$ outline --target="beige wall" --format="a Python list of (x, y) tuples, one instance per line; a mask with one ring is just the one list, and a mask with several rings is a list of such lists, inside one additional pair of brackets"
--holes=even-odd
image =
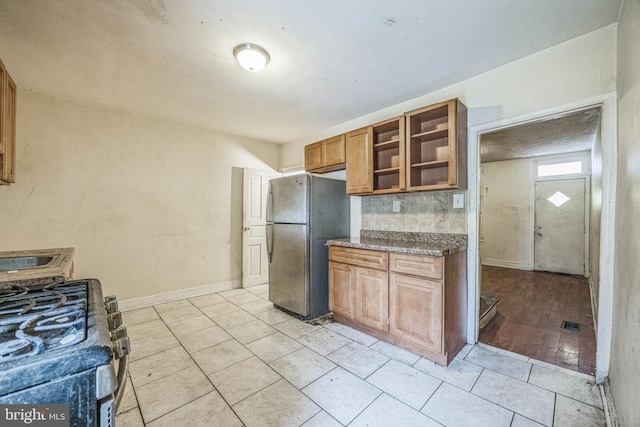
[(3, 211), (0, 226), (0, 251), (69, 246), (76, 248), (75, 277), (98, 277), (102, 282), (106, 293), (114, 293), (122, 300), (219, 283), (230, 283), (241, 278), (242, 167), (269, 169), (277, 167), (279, 149), (276, 145), (229, 136), (182, 124), (76, 102), (27, 91), (19, 91), (17, 119), (17, 183), (8, 187), (0, 187), (0, 205)]
[(640, 426), (640, 410), (638, 404), (638, 392), (640, 386), (640, 265), (638, 258), (640, 251), (640, 174), (640, 77), (640, 0), (625, 0), (620, 14), (618, 40), (618, 168), (615, 250), (615, 274), (612, 329), (612, 348), (610, 374), (611, 389), (619, 416), (620, 426)]
[(481, 165), (482, 173), (482, 185), (480, 235), (480, 256), (483, 264), (528, 270), (532, 268), (531, 262), (532, 232), (531, 216), (532, 212), (531, 199), (532, 188), (531, 177), (531, 159), (517, 159), (504, 161), (485, 163)]

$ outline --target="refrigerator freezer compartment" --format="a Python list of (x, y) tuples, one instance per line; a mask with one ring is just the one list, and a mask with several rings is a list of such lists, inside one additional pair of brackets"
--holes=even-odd
[(269, 280), (276, 286), (269, 286), (269, 300), (281, 307), (305, 317), (309, 315), (308, 292), (308, 271), (309, 267), (308, 246), (308, 224), (279, 224), (267, 224), (268, 246), (270, 250), (270, 269)]

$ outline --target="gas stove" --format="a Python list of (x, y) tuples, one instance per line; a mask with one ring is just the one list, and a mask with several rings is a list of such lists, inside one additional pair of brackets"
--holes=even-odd
[(12, 282), (9, 286), (0, 284), (0, 404), (69, 404), (70, 426), (112, 426), (116, 408), (122, 395), (127, 365), (129, 343), (114, 296), (103, 300), (100, 281), (93, 279), (31, 285)]

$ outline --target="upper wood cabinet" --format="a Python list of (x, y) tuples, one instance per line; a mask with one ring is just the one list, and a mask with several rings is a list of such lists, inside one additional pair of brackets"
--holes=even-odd
[(305, 146), (305, 170), (309, 172), (327, 172), (346, 168), (346, 193), (352, 195), (363, 195), (435, 190), (467, 189), (467, 110), (465, 105), (456, 98), (406, 113), (402, 116), (391, 119), (322, 141)]
[(405, 189), (405, 136), (404, 117), (398, 117), (351, 132), (347, 134), (347, 194), (378, 194), (398, 192)]
[(6, 185), (15, 182), (15, 154), (16, 132), (16, 110), (17, 88), (15, 83), (10, 76), (1, 60), (0, 61), (0, 184)]
[(345, 149), (345, 134), (334, 137), (305, 146), (305, 170), (308, 172), (328, 172), (343, 169), (345, 168), (345, 160), (346, 156)]
[(406, 114), (406, 134), (407, 150), (406, 154), (407, 180), (407, 189), (411, 191), (424, 190), (465, 189), (467, 185), (467, 152), (466, 148), (467, 132), (467, 109), (457, 98), (410, 112)]
[(346, 194), (364, 194), (373, 192), (373, 152), (372, 148), (373, 130), (371, 126), (347, 133), (346, 143)]
[[(457, 98), (414, 111), (346, 134), (346, 166), (347, 194), (362, 195), (434, 190), (465, 189), (467, 185), (467, 109)], [(312, 159), (319, 159), (319, 154), (314, 154)]]

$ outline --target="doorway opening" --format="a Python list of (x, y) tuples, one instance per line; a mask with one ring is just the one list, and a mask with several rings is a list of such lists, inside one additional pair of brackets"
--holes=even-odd
[[(601, 108), (598, 106), (480, 134), (479, 251), (480, 264), (478, 274), (480, 292), (478, 340), (483, 343), (591, 375), (596, 374), (596, 339), (594, 306), (598, 299), (600, 236), (601, 177), (591, 178), (591, 168), (599, 159)], [(565, 325), (579, 325), (569, 329)]]

